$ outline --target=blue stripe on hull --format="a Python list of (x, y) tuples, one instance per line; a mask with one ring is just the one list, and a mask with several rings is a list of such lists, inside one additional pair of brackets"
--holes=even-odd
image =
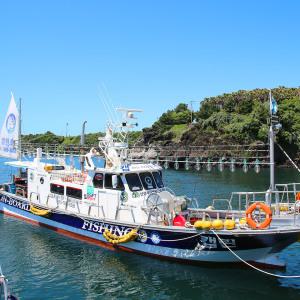
[[(139, 240), (121, 245), (120, 249), (152, 255), (183, 260), (198, 261), (225, 262), (232, 262), (237, 261), (233, 255), (221, 245), (214, 234), (202, 233), (198, 236), (180, 241), (160, 241), (163, 240), (174, 240), (194, 236), (196, 232), (187, 233), (162, 230), (157, 230), (142, 228), (148, 238), (144, 241)], [(106, 228), (111, 229), (114, 233), (123, 232), (132, 228), (123, 225), (104, 223), (98, 220), (85, 218), (85, 220), (78, 217), (54, 212), (47, 218), (38, 216), (29, 212), (29, 205), (28, 201), (10, 196), (0, 193), (0, 210), (35, 222), (55, 229), (59, 229), (84, 237), (107, 244), (111, 247), (106, 241), (102, 234)], [(255, 239), (253, 237), (249, 240), (248, 236), (235, 237), (232, 235), (221, 236), (233, 250), (238, 253), (246, 260), (254, 260), (266, 257), (271, 252), (275, 237), (279, 236), (261, 235)]]

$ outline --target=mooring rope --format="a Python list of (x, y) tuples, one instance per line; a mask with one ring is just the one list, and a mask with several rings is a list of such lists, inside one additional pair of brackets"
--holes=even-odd
[(271, 276), (279, 278), (300, 278), (300, 275), (283, 275), (271, 273), (261, 269), (251, 264), (243, 259), (230, 248), (219, 236), (214, 230), (211, 230), (216, 236), (218, 239), (222, 244), (226, 248), (237, 258), (242, 262), (244, 263), (255, 270), (265, 274)]
[(300, 170), (299, 168), (296, 164), (287, 153), (279, 144), (277, 144), (278, 146), (281, 150), (286, 156), (293, 165), (297, 170), (300, 174)]

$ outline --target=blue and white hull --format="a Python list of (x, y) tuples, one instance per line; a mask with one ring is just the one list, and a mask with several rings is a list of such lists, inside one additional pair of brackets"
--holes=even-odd
[(103, 235), (104, 230), (107, 229), (112, 233), (119, 235), (126, 233), (137, 226), (136, 224), (125, 223), (107, 220), (101, 220), (81, 215), (76, 215), (54, 209), (47, 217), (38, 216), (30, 212), (30, 204), (27, 199), (5, 192), (0, 192), (0, 211), (8, 215), (16, 217), (37, 225), (43, 226), (62, 234), (107, 248), (112, 249), (116, 249), (168, 259), (172, 259), (190, 262), (236, 262), (239, 260), (226, 248), (229, 247), (244, 260), (251, 261), (255, 261), (264, 259), (277, 253), (290, 244), (298, 240), (299, 236), (299, 231), (287, 230), (277, 231), (267, 230), (250, 232), (222, 230), (218, 231), (218, 236), (222, 239), (223, 243), (221, 243), (215, 233), (211, 231), (206, 231), (170, 226), (159, 226), (145, 225), (139, 226), (139, 235), (136, 240), (130, 242), (117, 245), (113, 245), (106, 240)]

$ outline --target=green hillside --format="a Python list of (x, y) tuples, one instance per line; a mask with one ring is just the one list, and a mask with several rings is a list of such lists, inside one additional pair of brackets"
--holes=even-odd
[[(269, 94), (269, 90), (265, 89), (256, 89), (249, 91), (241, 90), (236, 92), (203, 99), (198, 110), (193, 112), (193, 122), (191, 125), (191, 112), (186, 104), (179, 104), (176, 108), (165, 113), (149, 128), (143, 129), (144, 139), (144, 144), (158, 144), (165, 145), (176, 143), (188, 145), (243, 144), (250, 144), (260, 142), (266, 143), (268, 139)], [(277, 136), (277, 141), (294, 153), (300, 149), (300, 88), (291, 88), (279, 87), (272, 90), (272, 94), (278, 104), (278, 116), (283, 127)]]

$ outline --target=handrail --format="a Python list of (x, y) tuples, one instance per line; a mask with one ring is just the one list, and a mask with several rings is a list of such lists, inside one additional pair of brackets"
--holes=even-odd
[(32, 199), (31, 198), (33, 194), (36, 194), (37, 195), (37, 199), (40, 203), (40, 194), (37, 192), (32, 192), (34, 191), (30, 192), (29, 200), (31, 203)]
[(216, 201), (221, 201), (219, 202), (223, 201), (228, 203), (228, 207), (227, 210), (232, 210), (232, 205), (231, 207), (230, 199), (220, 198), (214, 198), (212, 202), (212, 206), (214, 207), (216, 206), (214, 206)]
[[(284, 204), (288, 204), (288, 207), (296, 201), (296, 195), (300, 190), (297, 190), (296, 187), (297, 183), (287, 184), (292, 187), (293, 185), (293, 189), (287, 189), (287, 185), (281, 184), (277, 186), (285, 188), (282, 190), (269, 191), (271, 190), (256, 192), (247, 192), (243, 191), (239, 192), (232, 192), (229, 201), (232, 208), (237, 200), (238, 202), (238, 208), (240, 211), (248, 207), (251, 203), (259, 201), (265, 203), (269, 205), (275, 204), (275, 213), (280, 215), (280, 205)], [(245, 207), (242, 207), (242, 203), (245, 203)], [(213, 199), (213, 202), (217, 199)]]

